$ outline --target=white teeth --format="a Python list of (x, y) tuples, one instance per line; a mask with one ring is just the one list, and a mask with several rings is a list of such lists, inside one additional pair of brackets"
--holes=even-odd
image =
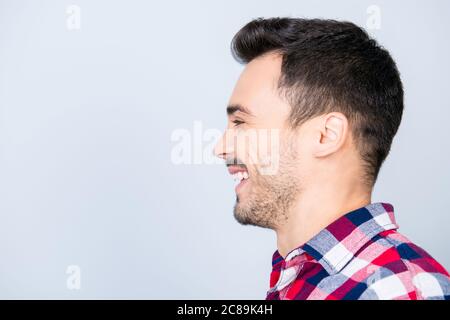
[(233, 180), (238, 183), (239, 183), (243, 180), (245, 180), (249, 178), (248, 172), (238, 172), (234, 174), (232, 174), (232, 176)]

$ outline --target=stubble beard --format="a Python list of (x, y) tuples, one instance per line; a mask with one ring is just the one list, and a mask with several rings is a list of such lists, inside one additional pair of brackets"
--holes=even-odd
[(294, 162), (287, 155), (284, 159), (280, 159), (279, 168), (277, 173), (273, 175), (263, 175), (258, 172), (251, 174), (251, 188), (248, 193), (241, 199), (238, 195), (234, 209), (234, 217), (241, 225), (251, 225), (270, 229), (274, 229), (286, 223), (288, 219), (290, 210), (298, 198), (300, 190), (300, 183), (297, 177)]

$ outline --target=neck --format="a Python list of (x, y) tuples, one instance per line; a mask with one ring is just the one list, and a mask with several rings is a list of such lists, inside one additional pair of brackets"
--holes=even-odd
[(330, 184), (313, 187), (303, 191), (301, 195), (290, 211), (288, 221), (284, 224), (276, 228), (278, 253), (284, 257), (291, 251), (305, 243), (330, 224), (342, 216), (351, 211), (367, 205), (371, 203), (371, 192), (363, 188), (353, 186), (347, 183), (347, 187), (340, 185), (342, 184), (328, 183)]

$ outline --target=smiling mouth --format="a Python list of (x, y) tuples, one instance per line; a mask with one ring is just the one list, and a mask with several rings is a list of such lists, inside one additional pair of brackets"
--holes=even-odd
[(244, 185), (248, 182), (248, 180), (250, 177), (246, 166), (244, 165), (228, 165), (228, 170), (231, 176), (234, 180), (236, 184), (235, 187), (236, 193)]

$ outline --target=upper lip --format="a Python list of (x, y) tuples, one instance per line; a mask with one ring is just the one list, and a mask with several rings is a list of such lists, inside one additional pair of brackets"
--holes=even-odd
[(239, 172), (248, 172), (248, 170), (244, 167), (242, 166), (232, 165), (228, 167), (228, 171), (231, 175), (235, 174)]

